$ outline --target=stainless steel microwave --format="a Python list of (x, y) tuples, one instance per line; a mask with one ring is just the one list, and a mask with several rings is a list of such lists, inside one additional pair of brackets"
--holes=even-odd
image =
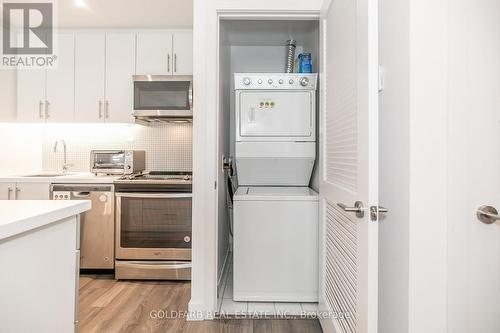
[(187, 120), (192, 119), (193, 105), (193, 80), (192, 76), (153, 75), (133, 75), (134, 85), (134, 114), (135, 119), (143, 122), (147, 122), (176, 120)]
[(121, 175), (142, 172), (145, 170), (145, 150), (91, 150), (91, 172), (97, 174), (117, 174)]

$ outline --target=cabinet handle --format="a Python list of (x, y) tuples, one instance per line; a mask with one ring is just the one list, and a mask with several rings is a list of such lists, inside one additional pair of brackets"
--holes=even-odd
[(177, 56), (178, 55), (174, 54), (174, 72), (177, 72)]
[(50, 103), (46, 100), (45, 101), (45, 118), (49, 118), (49, 107)]
[(170, 54), (168, 54), (167, 57), (167, 71), (169, 74), (170, 70)]
[(21, 189), (16, 186), (15, 191), (14, 201), (15, 200), (19, 199), (18, 198), (18, 195), (20, 191), (21, 193)]
[(39, 118), (42, 119), (43, 119), (43, 111), (42, 113), (43, 102), (41, 99), (39, 102)]
[(7, 200), (11, 200), (11, 194), (13, 190), (12, 187), (8, 187), (7, 192)]
[(105, 118), (109, 118), (109, 101), (106, 100), (105, 103), (105, 108), (104, 106), (105, 114), (104, 112)]
[(99, 114), (98, 112), (99, 116), (99, 119), (103, 118), (102, 117), (102, 102), (103, 101), (99, 100), (99, 108), (98, 106)]

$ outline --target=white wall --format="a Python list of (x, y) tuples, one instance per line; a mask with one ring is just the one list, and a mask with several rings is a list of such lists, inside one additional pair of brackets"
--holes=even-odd
[(38, 172), (42, 170), (42, 144), (43, 140), (42, 129), (39, 125), (33, 124), (0, 123), (0, 175), (29, 173), (34, 172)]
[(193, 194), (193, 261), (191, 299), (189, 307), (192, 316), (198, 318), (207, 318), (216, 307), (217, 261), (216, 255), (217, 241), (217, 195), (214, 186), (215, 180), (218, 176), (217, 131), (218, 126), (217, 111), (217, 65), (218, 23), (217, 14), (218, 10), (272, 10), (276, 11), (286, 9), (290, 11), (319, 11), (323, 0), (299, 1), (278, 0), (274, 1), (258, 0), (251, 1), (205, 0), (194, 0), (193, 30), (194, 36), (194, 84), (196, 88), (194, 105), (203, 105), (203, 112), (195, 112), (193, 126), (193, 171), (194, 175)]
[(379, 61), (385, 72), (384, 91), (379, 94), (379, 199), (380, 205), (389, 208), (390, 212), (379, 224), (379, 333), (402, 333), (408, 331), (408, 315), (409, 295), (408, 291), (409, 257), (409, 154), (409, 119), (410, 115), (409, 102), (409, 86), (410, 82), (409, 71), (409, 0), (380, 0), (379, 5), (380, 14), (379, 23), (380, 28)]
[(432, 332), (446, 332), (446, 249), (447, 213), (446, 209), (447, 127), (447, 37), (448, 0), (410, 0), (410, 7), (410, 168), (409, 291), (409, 333)]

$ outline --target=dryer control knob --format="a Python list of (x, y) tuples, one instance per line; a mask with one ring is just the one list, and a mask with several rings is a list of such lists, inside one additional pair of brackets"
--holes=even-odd
[(273, 80), (272, 79), (268, 79), (268, 84), (272, 84), (273, 82)]
[(292, 80), (291, 78), (289, 81), (289, 84), (293, 84), (294, 82), (293, 78)]
[(251, 79), (249, 77), (245, 77), (243, 80), (243, 84), (247, 86), (251, 84)]
[(301, 86), (305, 86), (304, 87), (308, 85), (309, 81), (310, 80), (306, 77), (302, 77), (299, 82), (300, 82)]
[(262, 82), (262, 79), (259, 79), (258, 82), (260, 84), (262, 84), (263, 80)]
[(281, 79), (280, 78), (278, 82), (280, 83), (278, 84), (283, 84), (283, 80)]

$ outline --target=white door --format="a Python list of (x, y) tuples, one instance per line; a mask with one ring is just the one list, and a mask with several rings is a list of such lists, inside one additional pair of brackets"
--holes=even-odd
[(56, 34), (57, 42), (57, 66), (54, 68), (47, 68), (46, 106), (46, 122), (72, 122), (74, 119), (74, 35), (71, 33)]
[(136, 73), (139, 75), (169, 75), (173, 73), (172, 38), (172, 34), (164, 32), (141, 32), (137, 34), (137, 46), (136, 51), (137, 59), (137, 63)]
[(45, 121), (45, 108), (46, 86), (46, 69), (27, 69), (21, 68), (17, 70), (17, 120), (20, 122), (41, 122)]
[(135, 120), (132, 115), (133, 109), (133, 79), (132, 77), (135, 73), (135, 39), (136, 37), (134, 33), (106, 33), (106, 73), (105, 104), (104, 106), (106, 122), (121, 123), (131, 123)]
[(450, 2), (449, 21), (449, 70), (448, 147), (449, 151), (448, 162), (448, 237), (447, 241), (448, 253), (447, 291), (448, 297), (448, 332), (459, 333), (477, 332), (486, 333), (500, 333), (500, 221), (487, 224), (480, 222), (476, 215), (476, 210), (484, 204), (500, 210), (500, 126), (500, 2), (495, 0), (458, 0)]
[(193, 38), (192, 33), (178, 33), (173, 35), (173, 75), (193, 75)]
[(75, 40), (75, 120), (78, 122), (104, 122), (104, 96), (105, 74), (105, 33), (95, 33), (91, 32), (87, 33), (76, 33)]
[[(377, 207), (378, 197), (378, 44), (377, 1), (363, 0), (336, 0), (324, 5), (321, 25), (322, 39), (321, 90), (320, 187), (320, 310), (336, 315), (321, 320), (324, 332), (377, 333), (378, 222), (370, 219), (370, 206)], [(357, 200), (364, 206), (359, 211), (363, 216), (348, 211), (340, 206), (354, 207)]]
[(315, 141), (314, 121), (315, 105), (314, 101), (315, 97), (315, 92), (305, 91), (272, 92), (268, 91), (241, 91), (236, 93), (237, 117), (236, 121), (239, 125), (238, 132), (238, 142), (240, 138), (250, 137), (265, 138), (280, 140), (280, 138), (284, 140), (296, 139), (312, 141)]

